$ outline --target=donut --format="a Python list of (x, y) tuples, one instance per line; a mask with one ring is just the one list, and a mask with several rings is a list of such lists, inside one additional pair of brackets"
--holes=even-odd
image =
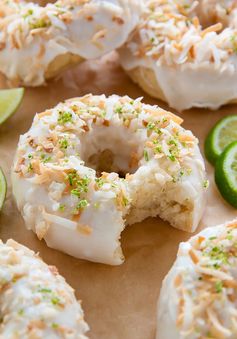
[(26, 247), (12, 240), (8, 240), (6, 243), (0, 242), (0, 259), (1, 263), (0, 276), (1, 300), (0, 299), (1, 319), (1, 323), (0, 334), (1, 338), (18, 339), (29, 338), (65, 338), (86, 339), (85, 333), (88, 331), (88, 326), (83, 318), (83, 311), (79, 302), (76, 300), (73, 289), (66, 283), (64, 278), (58, 274), (57, 269), (53, 266), (49, 266), (42, 261), (38, 255)]
[(236, 324), (237, 310), (236, 304), (237, 296), (237, 284), (236, 280), (237, 268), (237, 218), (234, 221), (218, 226), (205, 229), (193, 237), (187, 242), (180, 244), (177, 259), (163, 282), (158, 305), (158, 316), (157, 339), (190, 339), (209, 338), (222, 339), (226, 338), (233, 339), (237, 337), (237, 322)]
[(196, 229), (204, 209), (207, 184), (203, 159), (200, 153), (197, 140), (192, 133), (181, 127), (181, 118), (158, 107), (142, 103), (140, 98), (134, 100), (127, 96), (121, 97), (114, 95), (108, 97), (104, 95), (94, 96), (90, 94), (83, 97), (70, 99), (42, 113), (37, 114), (29, 131), (20, 138), (15, 157), (12, 173), (13, 192), (28, 229), (32, 229), (40, 239), (44, 238), (48, 246), (62, 251), (76, 257), (113, 265), (118, 265), (124, 261), (120, 244), (120, 235), (126, 224), (139, 222), (150, 216), (159, 216), (178, 229), (192, 232)]
[(113, 50), (123, 44), (137, 23), (141, 8), (141, 2), (137, 0), (128, 1), (124, 0), (60, 0), (53, 4), (48, 3), (44, 8), (35, 3), (28, 3), (17, 0), (2, 0), (0, 6), (0, 72), (6, 76), (13, 84), (19, 84), (27, 86), (38, 86), (44, 84), (46, 80), (55, 76), (70, 65), (76, 64), (84, 60), (97, 58)]
[(132, 79), (141, 86), (141, 88), (153, 97), (166, 101), (170, 106), (180, 111), (194, 107), (201, 107), (216, 109), (223, 105), (237, 100), (237, 90), (236, 86), (237, 78), (237, 3), (233, 0), (220, 1), (210, 0), (195, 1), (187, 0), (176, 1), (172, 0), (149, 0), (144, 2), (146, 7), (141, 18), (140, 23), (120, 51), (121, 64)]

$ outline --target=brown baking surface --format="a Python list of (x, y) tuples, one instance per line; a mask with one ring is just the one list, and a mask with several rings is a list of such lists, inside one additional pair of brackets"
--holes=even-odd
[[(10, 237), (32, 249), (40, 252), (41, 257), (49, 264), (53, 264), (57, 266), (60, 272), (75, 289), (78, 297), (82, 300), (86, 318), (91, 330), (88, 335), (92, 339), (153, 339), (155, 335), (155, 329), (156, 305), (160, 287), (163, 278), (174, 261), (179, 242), (189, 239), (189, 234), (176, 230), (158, 218), (148, 219), (142, 223), (130, 226), (122, 233), (122, 246), (127, 260), (123, 265), (114, 267), (82, 261), (48, 248), (43, 241), (40, 242), (32, 232), (25, 229), (23, 220), (17, 210), (11, 193), (10, 170), (19, 135), (27, 131), (31, 125), (34, 114), (55, 105), (65, 99), (90, 93), (97, 94), (112, 94), (129, 95), (134, 98), (144, 95), (144, 101), (151, 104), (155, 103), (167, 108), (164, 104), (148, 97), (135, 85), (128, 78), (119, 66), (116, 54), (112, 53), (101, 61), (94, 61), (83, 63), (73, 70), (66, 72), (61, 79), (49, 83), (47, 87), (27, 89), (22, 105), (15, 115), (0, 127), (0, 164), (7, 176), (8, 186), (7, 200), (0, 215), (0, 237), (5, 241)], [(203, 148), (203, 140), (211, 126), (220, 118), (237, 111), (237, 106), (226, 106), (218, 111), (198, 110), (188, 111), (180, 115), (184, 118), (184, 127), (192, 130), (200, 140), (201, 151)], [(207, 164), (210, 183), (208, 195), (208, 205), (199, 230), (207, 225), (212, 226), (232, 219), (237, 216), (237, 211), (228, 206), (219, 195), (213, 182), (213, 168)], [(1, 88), (6, 87), (2, 79)]]

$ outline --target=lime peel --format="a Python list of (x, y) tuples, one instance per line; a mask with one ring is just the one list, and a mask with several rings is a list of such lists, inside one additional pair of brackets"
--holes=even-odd
[(7, 184), (6, 179), (3, 172), (0, 167), (0, 211), (2, 208), (6, 197), (7, 189)]
[(220, 156), (216, 161), (215, 170), (215, 180), (218, 188), (220, 192), (224, 199), (234, 207), (237, 208), (237, 141), (230, 144)]
[(24, 88), (14, 88), (12, 89), (6, 89), (0, 90), (0, 124), (1, 124), (12, 115), (16, 111), (20, 104), (23, 98), (24, 92)]
[(233, 142), (237, 140), (237, 115), (230, 115), (222, 119), (212, 128), (207, 137), (205, 141), (205, 146), (204, 148), (206, 157), (210, 163), (215, 164), (218, 158), (228, 145)]

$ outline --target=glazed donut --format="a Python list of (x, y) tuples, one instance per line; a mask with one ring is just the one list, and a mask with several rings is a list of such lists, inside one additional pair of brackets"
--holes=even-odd
[(181, 243), (179, 249), (176, 261), (163, 282), (158, 305), (158, 316), (157, 339), (197, 339), (202, 338), (225, 339), (223, 338), (234, 339), (237, 337), (237, 308), (236, 304), (237, 296), (237, 283), (236, 279), (237, 269), (237, 219), (231, 222), (222, 225), (205, 229), (185, 243)]
[(0, 337), (5, 339), (42, 338), (47, 338), (54, 339), (59, 338), (86, 339), (85, 333), (88, 331), (88, 326), (83, 318), (83, 311), (80, 304), (76, 299), (73, 290), (58, 273), (55, 267), (46, 265), (34, 252), (12, 240), (8, 240), (6, 244), (0, 242), (0, 259), (1, 263), (0, 276), (1, 298), (0, 302), (1, 318)]
[(123, 257), (119, 239), (125, 224), (132, 224), (148, 217), (158, 215), (180, 229), (191, 232), (195, 230), (201, 218), (205, 202), (205, 189), (206, 183), (204, 163), (198, 147), (198, 142), (191, 132), (184, 129), (180, 126), (182, 119), (156, 106), (143, 104), (140, 98), (135, 100), (128, 97), (111, 96), (107, 98), (103, 95), (99, 96), (87, 95), (83, 97), (71, 99), (37, 115), (30, 130), (24, 135), (20, 137), (12, 173), (13, 192), (28, 229), (32, 229), (40, 239), (44, 238), (49, 247), (56, 248), (76, 257), (114, 265), (122, 264)]
[(140, 23), (126, 43), (120, 50), (121, 64), (133, 80), (152, 96), (164, 100), (172, 107), (178, 110), (188, 109), (192, 107), (205, 107), (217, 110), (221, 105), (237, 101), (237, 58), (236, 54), (237, 48), (237, 3), (233, 0), (220, 1), (208, 0), (197, 1), (191, 0), (176, 1), (172, 0), (149, 0), (145, 2), (146, 7)]
[(44, 8), (38, 5), (17, 0), (3, 0), (0, 5), (1, 16), (0, 21), (0, 72), (14, 83), (30, 86), (38, 86), (43, 84), (46, 80), (55, 76), (65, 68), (86, 59), (97, 58), (118, 47), (125, 42), (129, 34), (137, 24), (141, 8), (141, 0), (133, 0), (129, 1), (123, 0), (60, 0), (53, 4), (47, 4)]

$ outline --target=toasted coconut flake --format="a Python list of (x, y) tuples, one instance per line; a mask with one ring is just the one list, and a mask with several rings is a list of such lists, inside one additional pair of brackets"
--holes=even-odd
[(206, 29), (202, 31), (201, 36), (203, 37), (207, 34), (211, 32), (216, 32), (221, 31), (223, 27), (222, 23), (217, 23), (217, 24), (207, 27)]
[(77, 227), (78, 232), (79, 232), (84, 235), (90, 235), (92, 232), (93, 231), (91, 227), (87, 225), (83, 225), (79, 224)]
[(196, 264), (199, 262), (199, 259), (197, 255), (194, 250), (190, 249), (189, 252), (189, 254), (191, 258), (195, 265)]
[(223, 326), (221, 324), (217, 317), (217, 316), (214, 311), (210, 308), (208, 308), (207, 311), (208, 316), (213, 326), (216, 331), (215, 335), (217, 335), (216, 339), (222, 339), (227, 337), (227, 338), (231, 336), (232, 335), (231, 331), (226, 328)]
[(180, 286), (182, 282), (182, 276), (183, 275), (179, 274), (175, 277), (174, 284), (174, 285), (176, 288)]

